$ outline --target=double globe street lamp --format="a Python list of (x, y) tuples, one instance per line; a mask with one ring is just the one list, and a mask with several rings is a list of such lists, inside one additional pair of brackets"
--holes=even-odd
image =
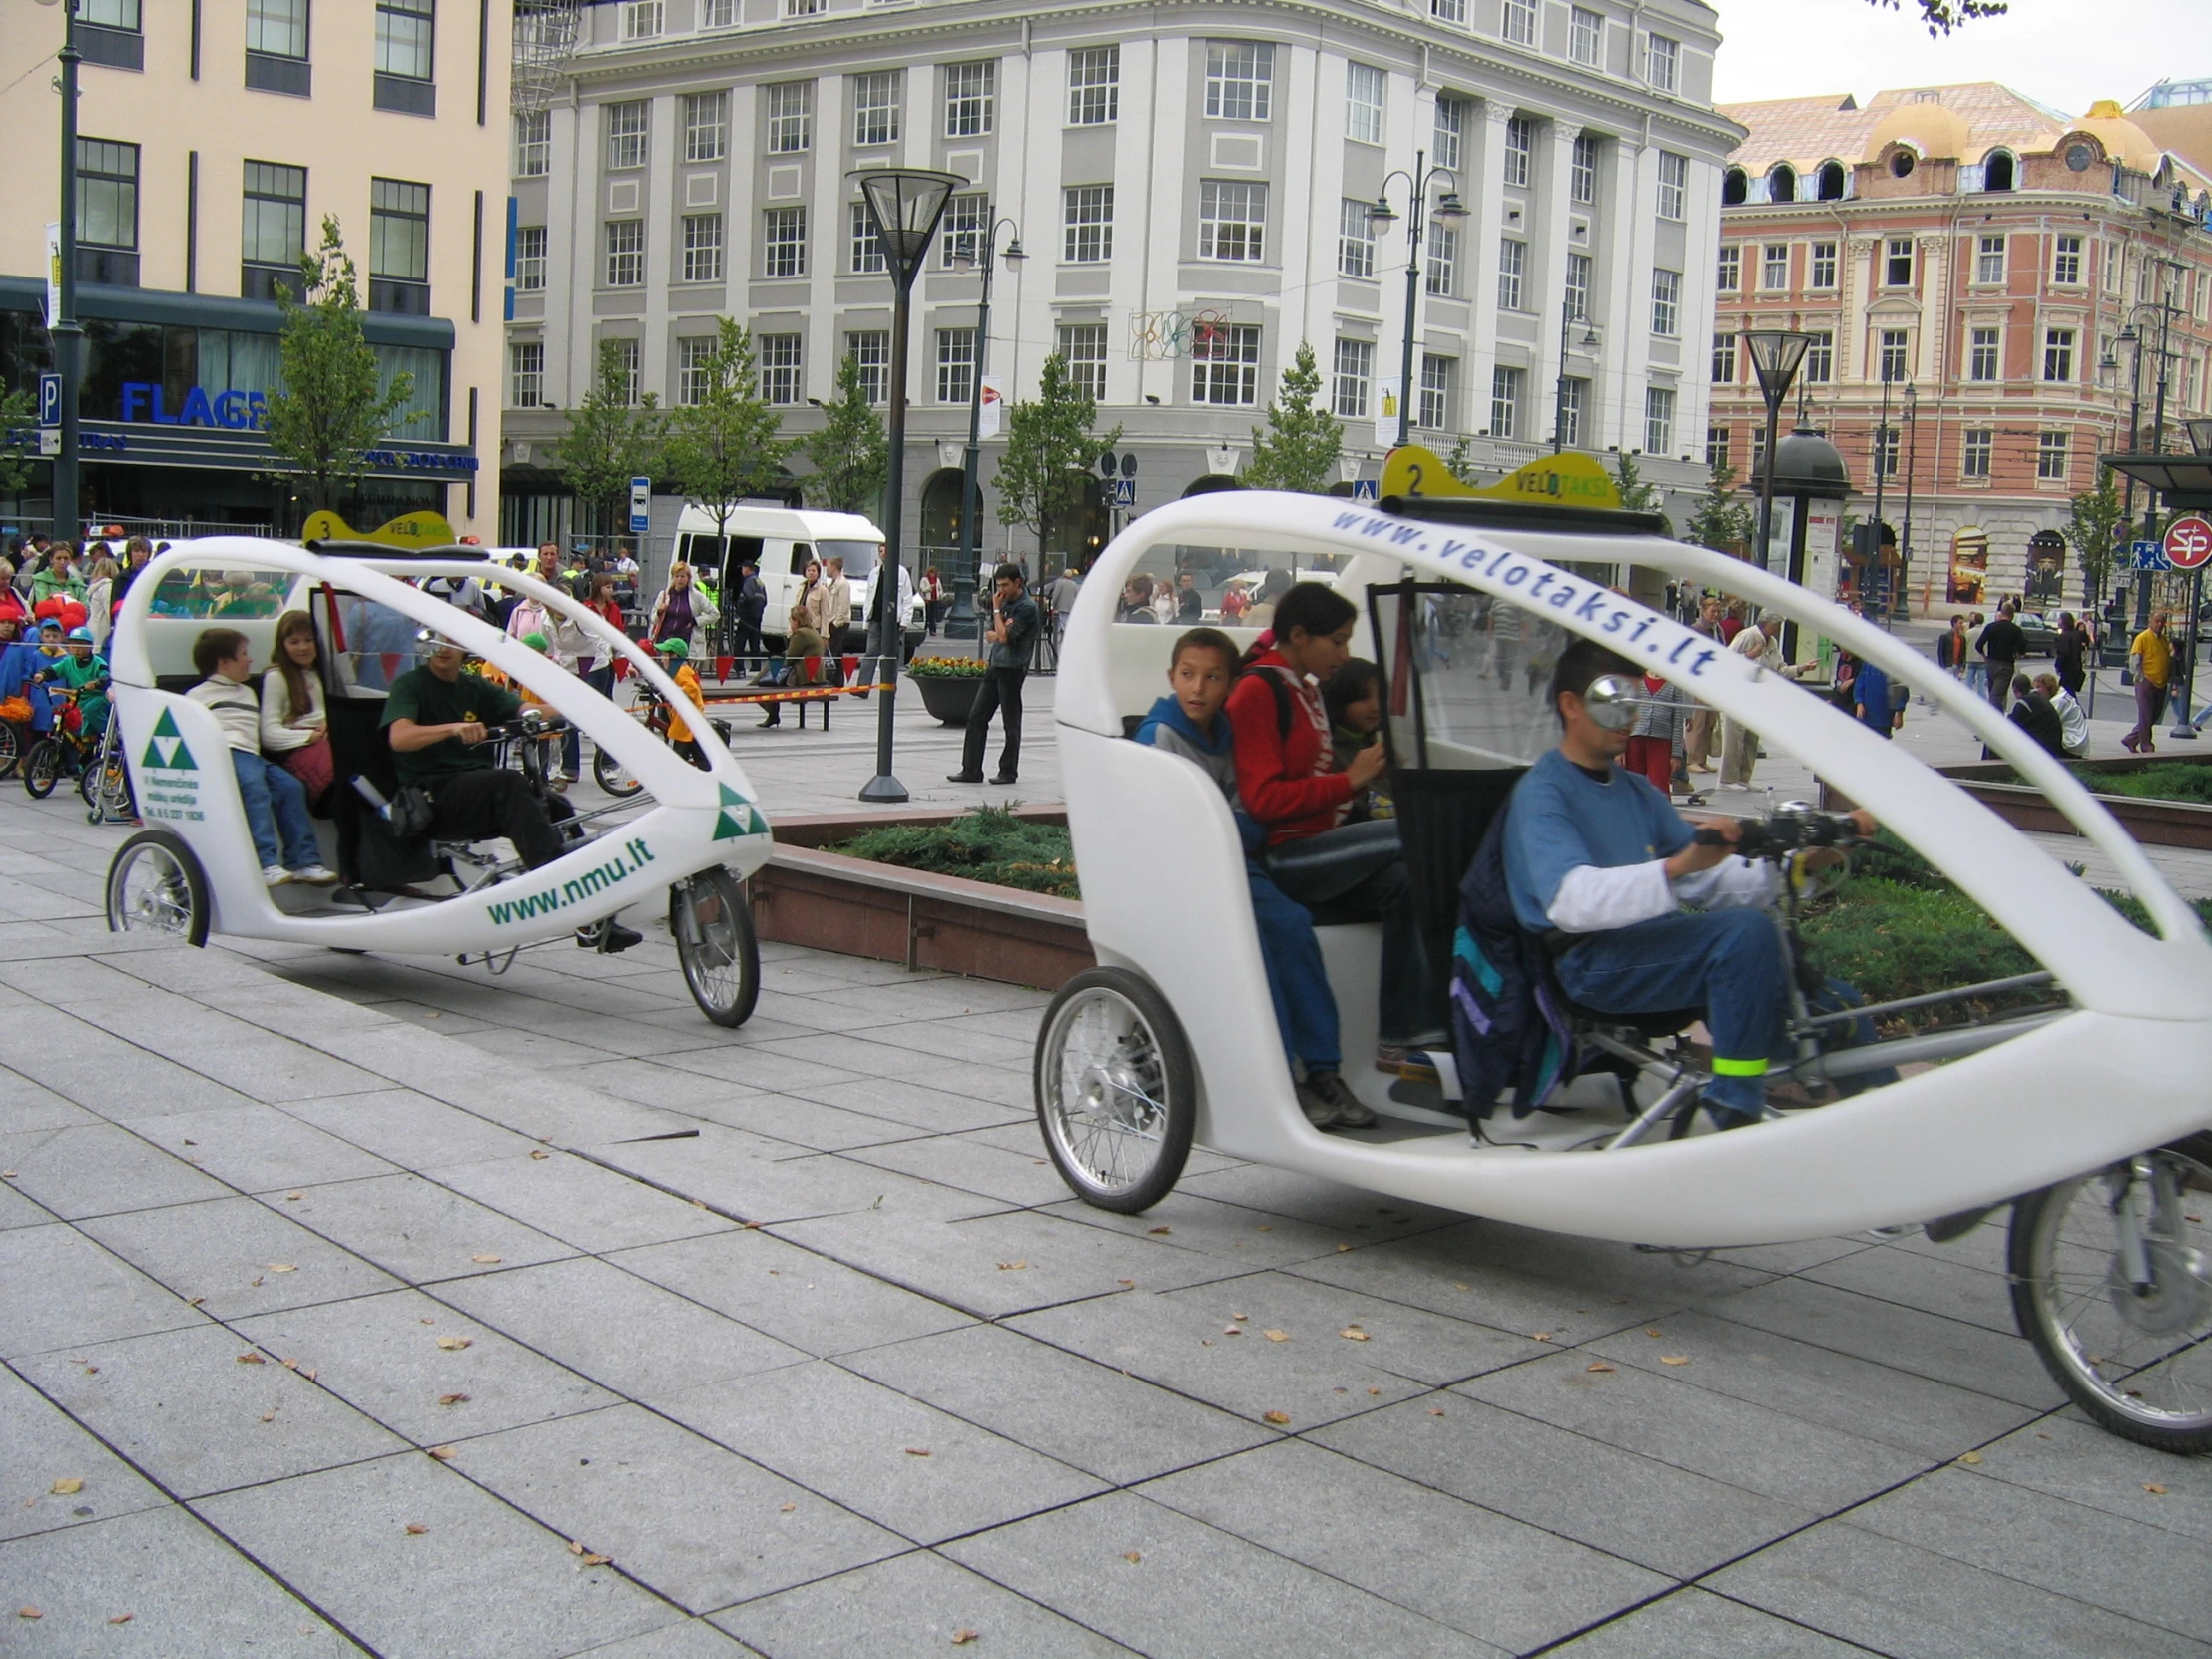
[(952, 247), (952, 269), (963, 274), (980, 269), (981, 286), (972, 366), (968, 433), (964, 453), (961, 518), (961, 559), (955, 570), (952, 605), (944, 621), (947, 638), (982, 638), (975, 598), (982, 588), (979, 483), (981, 410), (988, 341), (992, 279), (996, 261), (1001, 255), (996, 243), (1001, 229), (1012, 231), (1001, 256), (1014, 267), (1027, 259), (1014, 220), (1000, 217), (983, 233), (965, 232)]
[(893, 805), (909, 800), (908, 792), (892, 773), (895, 698), (900, 654), (896, 645), (904, 620), (895, 614), (899, 585), (911, 289), (953, 191), (970, 183), (964, 176), (934, 170), (893, 168), (860, 171), (852, 174), (867, 207), (894, 290), (891, 348), (888, 381), (887, 463), (882, 527), (889, 556), (877, 570), (872, 593), (874, 637), (891, 652), (878, 711), (876, 775), (859, 791), (859, 800)]
[[(1413, 170), (1394, 170), (1384, 178), (1381, 196), (1367, 211), (1370, 231), (1381, 231), (1400, 217), (1387, 200), (1391, 180), (1405, 180), (1409, 199), (1409, 214), (1404, 330), (1398, 391), (1397, 446), (1408, 443), (1414, 389), (1413, 374), (1417, 302), (1425, 251), (1423, 238), (1425, 219), (1431, 211), (1437, 224), (1453, 232), (1469, 215), (1457, 192), (1455, 174), (1447, 168), (1426, 166), (1425, 151), (1417, 151)], [(1429, 186), (1440, 178), (1447, 188), (1431, 209), (1427, 199)]]

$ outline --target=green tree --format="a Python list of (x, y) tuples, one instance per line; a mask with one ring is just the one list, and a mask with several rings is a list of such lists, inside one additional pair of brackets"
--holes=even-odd
[(820, 505), (846, 512), (872, 513), (878, 510), (887, 476), (888, 447), (883, 419), (868, 402), (857, 358), (848, 352), (838, 367), (835, 398), (825, 408), (826, 424), (807, 440), (806, 451), (815, 469), (809, 481), (811, 493), (819, 497)]
[(2071, 497), (2071, 516), (2061, 532), (2075, 551), (2091, 593), (2101, 595), (2112, 571), (2116, 549), (2114, 532), (2126, 521), (2120, 490), (2111, 469), (2099, 467), (2097, 487)]
[(1724, 460), (1716, 460), (1710, 470), (1707, 488), (1686, 528), (1689, 541), (1717, 551), (1736, 553), (1748, 546), (1756, 534), (1756, 521), (1752, 509), (1738, 498), (1739, 474)]
[(666, 422), (651, 392), (633, 402), (628, 373), (615, 340), (600, 341), (597, 379), (576, 408), (568, 412), (567, 430), (555, 447), (554, 468), (565, 480), (595, 527), (610, 532), (624, 523), (631, 479), (654, 474), (660, 461)]
[(715, 520), (717, 537), (726, 536), (728, 523), (740, 502), (763, 493), (781, 479), (783, 461), (797, 445), (780, 437), (782, 417), (761, 396), (751, 332), (730, 317), (720, 318), (715, 348), (694, 369), (697, 397), (667, 413), (662, 465), (676, 489)]
[(1445, 460), (1446, 469), (1457, 482), (1470, 487), (1481, 487), (1480, 469), (1472, 457), (1471, 438), (1461, 435)]
[(993, 479), (1000, 498), (995, 512), (1002, 525), (1029, 527), (1037, 536), (1041, 556), (1046, 526), (1055, 516), (1072, 507), (1091, 458), (1120, 441), (1123, 428), (1118, 424), (1104, 435), (1094, 434), (1097, 406), (1087, 386), (1071, 377), (1064, 354), (1055, 351), (1045, 359), (1036, 400), (1012, 403), (1007, 423), (1008, 442)]
[(413, 400), (413, 376), (402, 370), (387, 389), (379, 389), (379, 362), (363, 331), (356, 267), (344, 250), (336, 217), (324, 216), (320, 247), (302, 253), (298, 263), (299, 298), (282, 282), (275, 289), (282, 319), (279, 342), (279, 387), (269, 394), (262, 427), (282, 475), (294, 480), (307, 511), (334, 507), (340, 495), (356, 486), (366, 469), (366, 454), (389, 440)]
[(19, 433), (30, 425), (36, 414), (35, 400), (32, 392), (19, 390), (0, 395), (0, 496), (19, 495), (28, 485), (32, 470), (28, 448), (16, 439)]
[(1662, 502), (1662, 494), (1659, 488), (1643, 480), (1639, 469), (1626, 450), (1616, 453), (1614, 481), (1622, 509), (1642, 513), (1658, 512)]
[(1266, 429), (1252, 428), (1252, 456), (1240, 480), (1249, 488), (1325, 494), (1336, 481), (1344, 429), (1330, 410), (1314, 406), (1323, 383), (1310, 342), (1301, 341), (1291, 367), (1280, 376), (1278, 395), (1266, 410)]
[[(2003, 15), (2009, 10), (2006, 0), (1909, 0), (1911, 7), (1919, 12), (1932, 38), (1946, 35), (1964, 21)], [(1901, 0), (1869, 0), (1869, 4), (1893, 10), (1901, 9)]]

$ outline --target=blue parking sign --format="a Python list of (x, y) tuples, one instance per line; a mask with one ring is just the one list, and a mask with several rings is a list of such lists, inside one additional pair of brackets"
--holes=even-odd
[(62, 376), (57, 373), (42, 373), (39, 377), (37, 424), (42, 427), (57, 427), (61, 425), (63, 392)]

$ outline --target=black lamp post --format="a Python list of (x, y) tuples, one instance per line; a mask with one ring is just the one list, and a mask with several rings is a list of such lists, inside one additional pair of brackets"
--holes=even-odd
[(79, 471), (79, 388), (82, 374), (83, 330), (75, 315), (77, 213), (77, 140), (79, 51), (75, 39), (77, 0), (39, 0), (44, 5), (62, 4), (65, 40), (56, 58), (60, 66), (61, 134), (58, 272), (58, 315), (46, 319), (57, 371), (61, 378), (59, 449), (51, 468), (52, 532), (56, 540), (75, 542), (81, 518)]
[[(1407, 273), (1396, 445), (1407, 444), (1414, 396), (1413, 371), (1417, 302), (1425, 251), (1423, 236), (1425, 220), (1429, 212), (1447, 229), (1456, 227), (1469, 216), (1457, 192), (1455, 175), (1447, 168), (1425, 166), (1425, 151), (1417, 151), (1413, 170), (1393, 170), (1383, 181), (1382, 194), (1368, 212), (1371, 229), (1384, 229), (1398, 218), (1386, 195), (1392, 179), (1405, 179), (1409, 200)], [(1447, 189), (1430, 210), (1427, 200), (1428, 186), (1439, 178), (1447, 181)]]
[(1909, 614), (1909, 605), (1903, 605), (1904, 589), (1911, 566), (1914, 491), (1917, 466), (1917, 387), (1908, 381), (1903, 395), (1906, 432), (1905, 439), (1905, 457), (1906, 479), (1904, 517), (1900, 548), (1900, 561), (1890, 587), (1887, 620), (1894, 622), (1902, 607)]
[(1811, 342), (1810, 335), (1795, 331), (1763, 329), (1748, 332), (1745, 338), (1766, 407), (1766, 445), (1762, 473), (1759, 518), (1759, 564), (1765, 569), (1770, 558), (1772, 505), (1775, 483), (1779, 412)]
[(980, 269), (981, 275), (967, 439), (964, 452), (961, 521), (961, 559), (955, 570), (952, 603), (944, 622), (946, 638), (981, 638), (975, 598), (981, 584), (979, 514), (980, 417), (988, 337), (992, 279), (998, 252), (996, 239), (1001, 228), (1014, 231), (1002, 255), (1011, 266), (1025, 261), (1017, 227), (1010, 218), (1000, 218), (979, 239), (973, 232), (963, 236), (953, 251), (953, 269), (963, 272)]
[[(911, 288), (952, 192), (970, 182), (963, 176), (931, 170), (887, 169), (853, 173), (869, 210), (895, 290), (888, 391), (887, 470), (883, 529), (889, 556), (877, 572), (873, 590), (876, 637), (886, 644), (898, 639), (903, 620), (894, 616), (902, 561), (900, 548)], [(898, 652), (891, 650), (892, 669), (878, 702), (877, 773), (858, 794), (863, 801), (896, 805), (909, 799), (907, 791), (891, 772)]]
[(1587, 324), (1585, 311), (1581, 303), (1570, 293), (1567, 299), (1563, 300), (1558, 369), (1555, 384), (1555, 399), (1553, 449), (1555, 454), (1562, 452), (1565, 445), (1567, 407), (1568, 357), (1572, 324), (1578, 321), (1585, 321), (1584, 334), (1580, 344), (1584, 351), (1594, 350), (1599, 343), (1593, 327)]

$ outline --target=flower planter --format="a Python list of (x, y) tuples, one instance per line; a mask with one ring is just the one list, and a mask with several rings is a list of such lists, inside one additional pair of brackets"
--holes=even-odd
[(981, 681), (979, 677), (947, 676), (917, 676), (908, 674), (908, 682), (918, 690), (925, 709), (930, 716), (947, 725), (963, 725), (967, 722)]

